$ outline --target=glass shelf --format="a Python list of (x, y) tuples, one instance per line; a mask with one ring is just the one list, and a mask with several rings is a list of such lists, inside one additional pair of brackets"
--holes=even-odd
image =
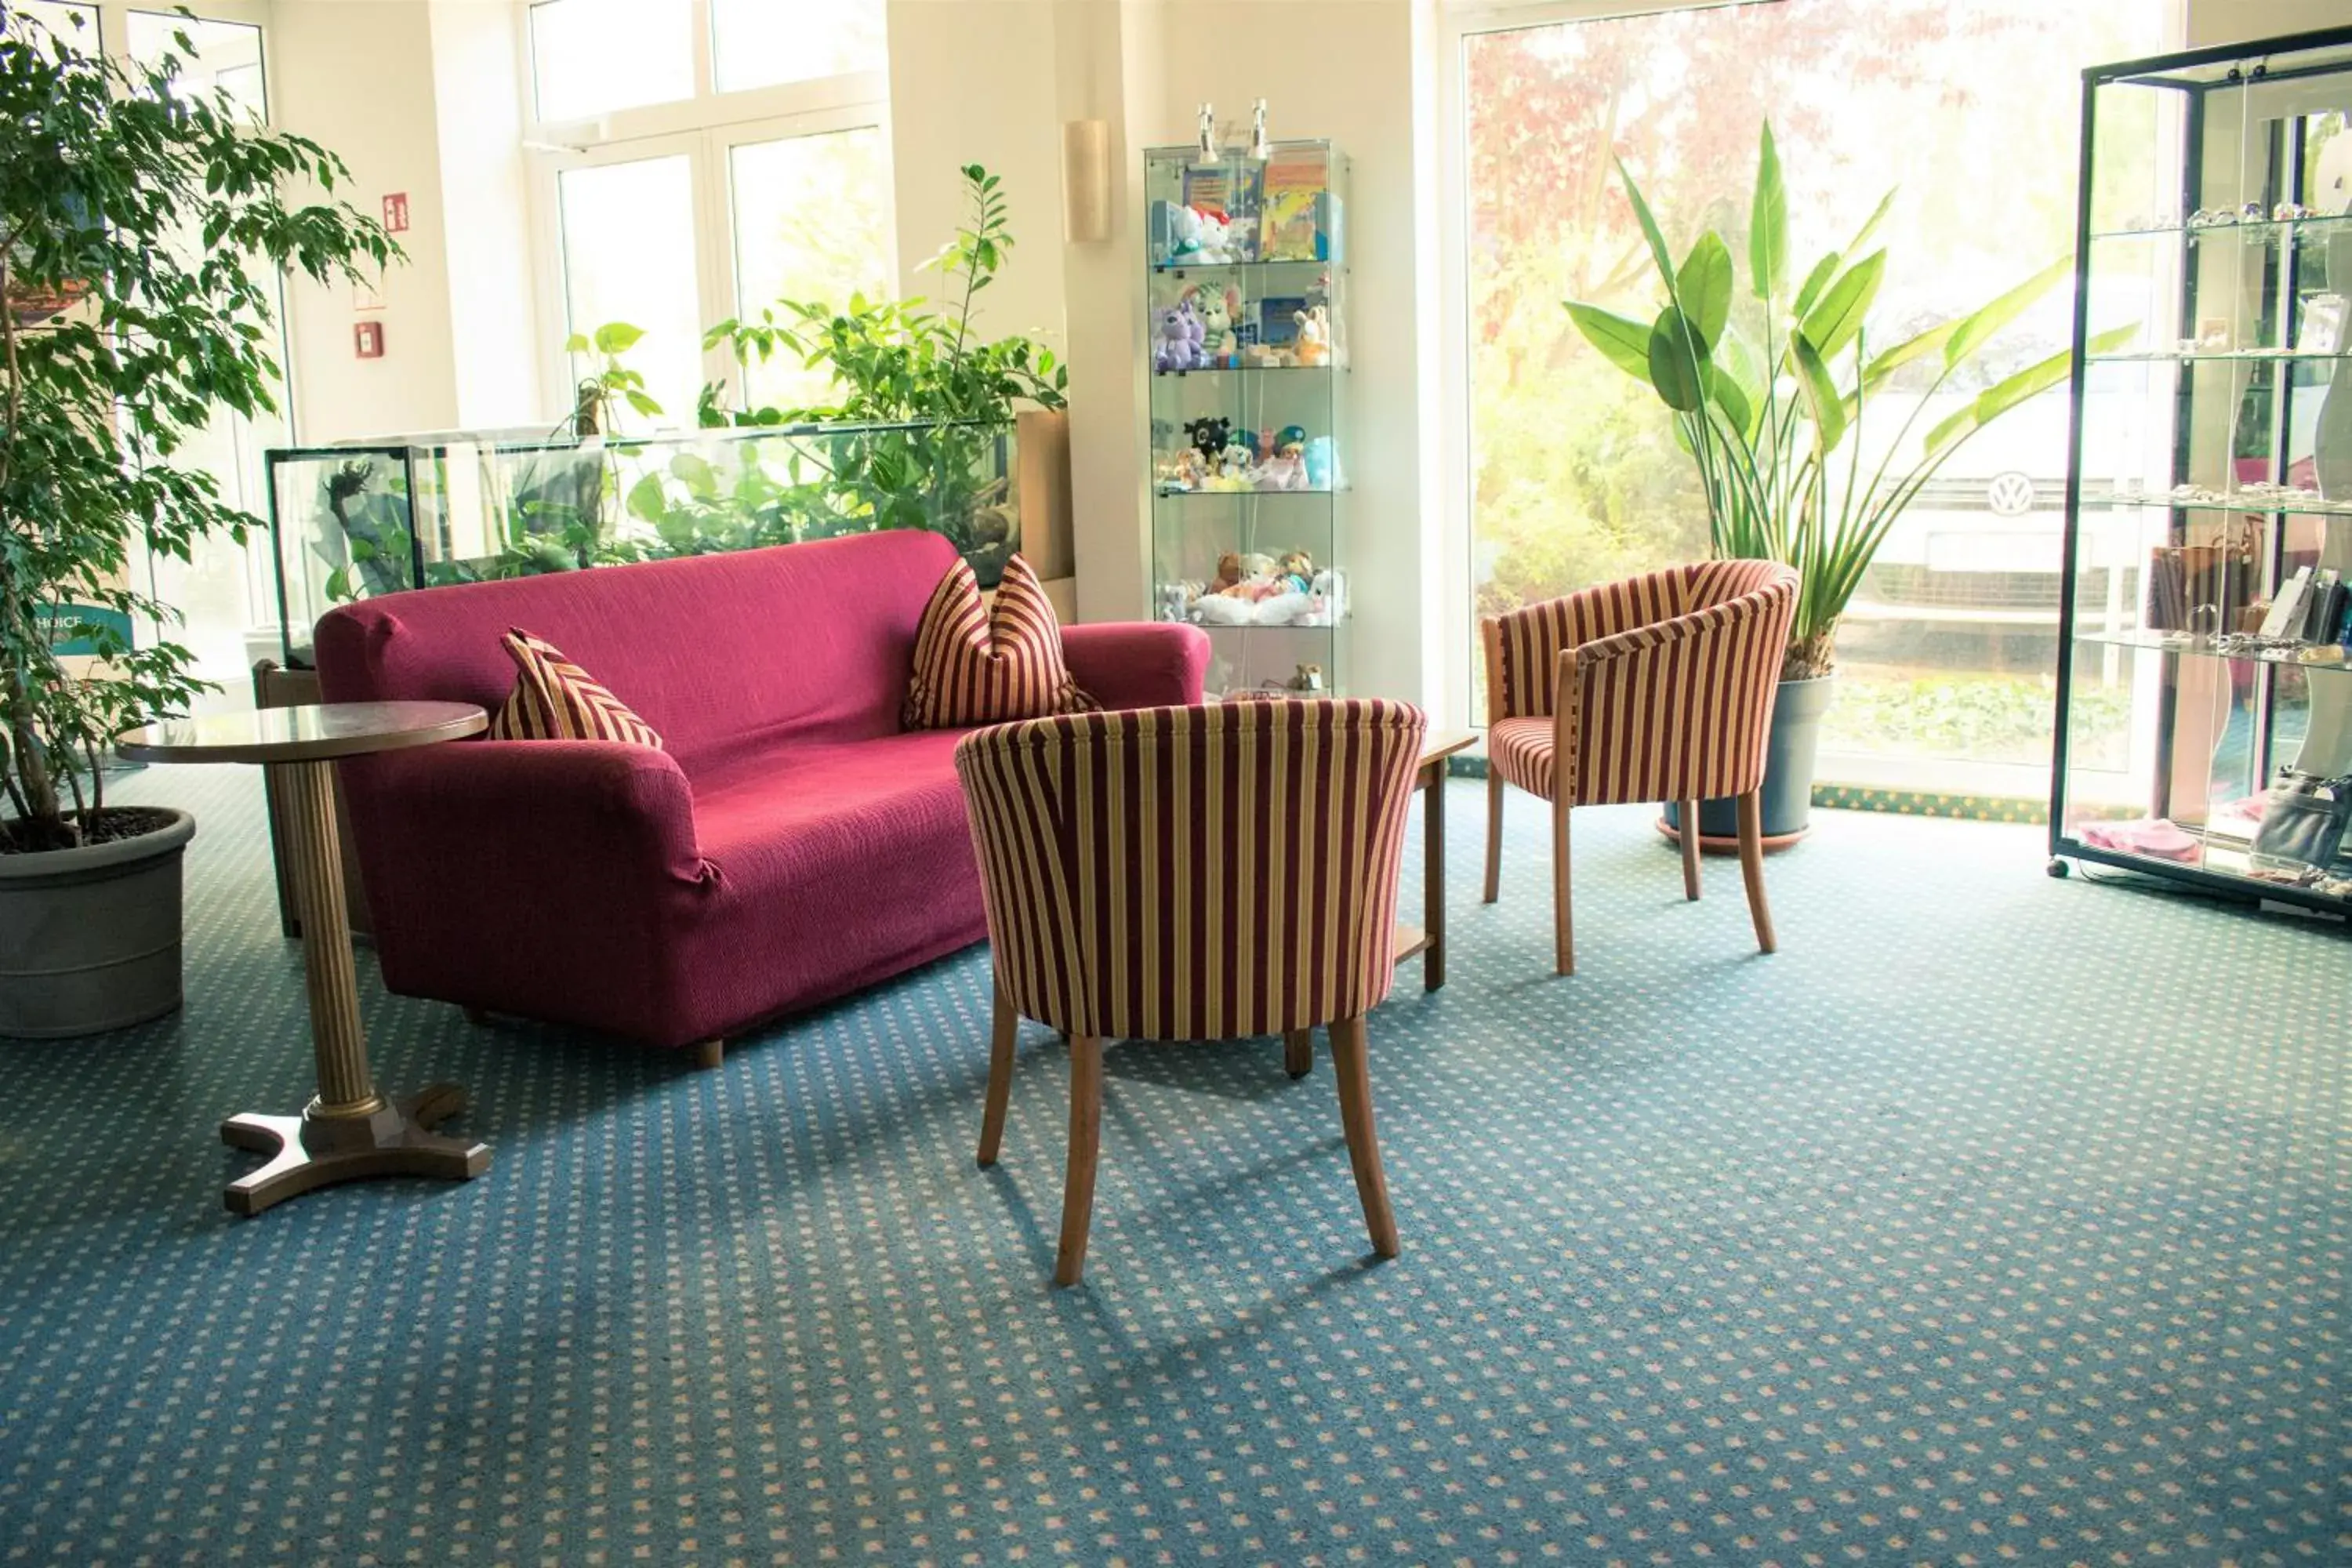
[[(2185, 500), (2156, 495), (2136, 496), (2111, 495), (2101, 499), (2106, 510), (2122, 509), (2343, 518), (2352, 518), (2352, 501), (2303, 500), (2282, 502), (2275, 498), (2234, 495), (2214, 500)], [(2087, 512), (2098, 509), (2087, 499), (2083, 509)]]
[(2352, 647), (2331, 644), (2309, 644), (2232, 653), (2213, 647), (2210, 639), (2186, 634), (2141, 630), (2123, 632), (2076, 632), (2074, 640), (2081, 643), (2179, 655), (2230, 663), (2283, 665), (2314, 668), (2352, 668)]
[(2086, 356), (2089, 363), (2131, 363), (2216, 362), (2297, 363), (2352, 360), (2352, 352), (2341, 351), (2326, 353), (2282, 350), (2179, 351), (2180, 350), (2101, 353)]
[(2267, 238), (2352, 226), (2352, 213), (2338, 215), (2324, 215), (2294, 219), (2255, 219), (2193, 226), (2177, 224), (2164, 226), (2131, 227), (2095, 232), (2091, 237), (2095, 241), (2149, 239), (2187, 236), (2194, 242), (2210, 238), (2260, 235)]
[(1316, 374), (1345, 370), (1344, 364), (1326, 363), (1318, 365), (1239, 365), (1177, 370), (1153, 370), (1154, 379), (1179, 379), (1192, 376), (1290, 374)]
[(1292, 258), (1268, 260), (1244, 260), (1209, 262), (1190, 259), (1153, 264), (1150, 269), (1155, 275), (1170, 276), (1195, 272), (1225, 271), (1279, 271), (1293, 269), (1303, 271), (1331, 272), (1339, 269), (1338, 264), (1322, 260)]
[(1162, 488), (1155, 489), (1155, 497), (1165, 500), (1195, 499), (1223, 500), (1290, 496), (1300, 497), (1328, 496), (1346, 492), (1349, 487), (1311, 486), (1286, 489), (1269, 488), (1231, 489), (1227, 489)]

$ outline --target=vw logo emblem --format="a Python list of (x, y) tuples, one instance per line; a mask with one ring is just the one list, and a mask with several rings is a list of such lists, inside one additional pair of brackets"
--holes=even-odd
[(2036, 487), (2032, 478), (2023, 472), (2012, 470), (1995, 476), (1988, 485), (1988, 500), (1990, 510), (1999, 516), (2012, 517), (2022, 515), (2033, 510), (2037, 498)]

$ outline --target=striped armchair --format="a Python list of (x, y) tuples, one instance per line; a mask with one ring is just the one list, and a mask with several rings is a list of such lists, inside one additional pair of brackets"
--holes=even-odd
[(1399, 1250), (1373, 1127), (1363, 1016), (1391, 986), (1398, 866), (1425, 721), (1415, 708), (1386, 701), (1349, 700), (1255, 701), (1071, 714), (984, 729), (962, 741), (955, 754), (981, 865), (995, 981), (992, 1050), (978, 1163), (995, 1163), (1006, 1115), (1017, 1017), (1029, 1017), (1069, 1037), (1072, 1064), (1068, 1158), (1055, 1283), (1075, 1284), (1082, 1276), (1092, 1210), (1105, 1037), (1169, 1041), (1282, 1035), (1295, 1065), (1317, 1025), (1329, 1026), (1345, 1134), (1368, 1230), (1380, 1256)]
[(1679, 803), (1685, 898), (1699, 897), (1697, 801), (1736, 796), (1744, 883), (1760, 949), (1769, 953), (1777, 946), (1762, 883), (1759, 799), (1771, 712), (1799, 582), (1796, 572), (1775, 562), (1740, 559), (1680, 565), (1481, 620), (1488, 696), (1489, 809), (1484, 900), (1497, 899), (1504, 792), (1511, 784), (1552, 804), (1557, 971), (1573, 973), (1569, 822), (1574, 805), (1657, 801)]

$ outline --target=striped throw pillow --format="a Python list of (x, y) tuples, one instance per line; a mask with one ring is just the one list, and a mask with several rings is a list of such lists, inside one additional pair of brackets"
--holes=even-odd
[(903, 721), (908, 730), (967, 727), (1094, 710), (1099, 705), (1079, 689), (1065, 667), (1058, 620), (1032, 567), (1017, 553), (1007, 562), (992, 608), (984, 604), (972, 568), (965, 560), (957, 559), (929, 598), (919, 624)]
[(618, 742), (663, 749), (662, 738), (625, 704), (550, 643), (520, 628), (513, 628), (500, 642), (520, 668), (516, 687), (486, 730), (487, 738), (501, 740), (591, 740)]

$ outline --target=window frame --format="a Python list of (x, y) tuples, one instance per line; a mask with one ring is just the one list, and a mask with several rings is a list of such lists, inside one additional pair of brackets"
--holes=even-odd
[[(539, 119), (529, 3), (515, 7), (519, 89), (522, 105), (542, 371), (552, 387), (570, 388), (577, 372), (562, 347), (573, 331), (564, 267), (560, 180), (569, 171), (686, 153), (691, 184), (698, 319), (704, 326), (739, 315), (732, 154), (737, 146), (866, 129), (875, 130), (882, 139), (885, 181), (891, 178), (893, 147), (887, 70), (860, 71), (727, 92), (717, 90), (711, 0), (688, 0), (696, 95), (690, 99), (619, 110), (593, 118), (551, 121)], [(727, 349), (702, 350), (703, 381), (720, 384), (739, 407), (745, 398), (744, 379)], [(886, 291), (895, 296), (898, 271), (895, 198), (885, 201)], [(666, 407), (664, 419), (691, 426), (694, 410)]]
[(1435, 554), (1441, 567), (1424, 591), (1437, 596), (1423, 609), (1438, 634), (1423, 645), (1435, 649), (1435, 666), (1424, 672), (1423, 689), (1430, 705), (1450, 721), (1485, 731), (1486, 710), (1475, 701), (1479, 661), (1475, 518), (1475, 436), (1472, 381), (1469, 142), (1466, 45), (1475, 37), (1566, 24), (1770, 3), (1776, 0), (1446, 0), (1435, 35), (1439, 174), (1439, 345), (1441, 403), (1439, 520), (1444, 544)]

